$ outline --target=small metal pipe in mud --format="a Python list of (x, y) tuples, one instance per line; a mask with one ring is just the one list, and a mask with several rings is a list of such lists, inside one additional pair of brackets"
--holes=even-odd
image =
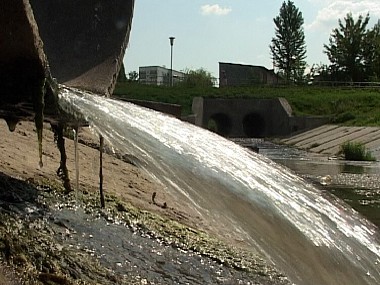
[(71, 192), (72, 190), (70, 183), (69, 174), (66, 163), (67, 159), (67, 157), (65, 149), (65, 141), (63, 133), (65, 126), (61, 123), (56, 124), (58, 125), (52, 124), (51, 125), (52, 129), (54, 133), (54, 140), (57, 144), (61, 157), (60, 161), (60, 165), (58, 169), (57, 170), (57, 175), (62, 179), (63, 183), (63, 185), (67, 193)]
[(104, 208), (105, 208), (105, 201), (103, 189), (103, 156), (104, 140), (103, 136), (100, 135), (99, 156), (99, 178), (99, 187), (100, 197), (101, 207)]

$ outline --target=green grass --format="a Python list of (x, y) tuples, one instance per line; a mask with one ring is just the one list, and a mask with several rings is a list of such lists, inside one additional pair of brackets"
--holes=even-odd
[(371, 152), (367, 150), (365, 146), (362, 143), (358, 142), (352, 142), (348, 141), (341, 145), (340, 149), (340, 153), (343, 154), (343, 155), (346, 160), (361, 161), (374, 161), (376, 160), (373, 156)]
[(142, 85), (135, 83), (119, 83), (116, 87), (114, 95), (126, 98), (133, 99), (147, 100), (178, 104), (182, 106), (183, 110), (183, 115), (191, 114), (191, 106), (193, 97), (242, 98), (271, 98), (282, 97), (286, 98), (293, 110), (294, 115), (328, 116), (332, 123), (354, 126), (380, 126), (380, 88), (366, 89), (343, 87), (315, 87), (311, 86), (293, 87), (257, 87), (201, 88), (172, 87), (152, 86)]

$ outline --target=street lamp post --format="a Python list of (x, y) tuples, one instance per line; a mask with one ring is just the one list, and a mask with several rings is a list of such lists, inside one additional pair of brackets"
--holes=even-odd
[(171, 61), (170, 76), (170, 86), (173, 86), (173, 46), (175, 37), (169, 37), (171, 48)]

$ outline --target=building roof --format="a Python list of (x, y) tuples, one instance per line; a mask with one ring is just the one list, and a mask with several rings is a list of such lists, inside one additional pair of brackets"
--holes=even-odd
[[(142, 68), (153, 68), (162, 69), (170, 71), (170, 68), (165, 67), (161, 66), (140, 66), (139, 69)], [(175, 70), (173, 68), (173, 72), (182, 74), (186, 74), (184, 72)]]
[(233, 63), (219, 62), (219, 65), (223, 64), (224, 65), (232, 65), (244, 67), (258, 68), (263, 69), (266, 71), (273, 71), (273, 69), (269, 69), (263, 66), (254, 65), (250, 65), (237, 63)]

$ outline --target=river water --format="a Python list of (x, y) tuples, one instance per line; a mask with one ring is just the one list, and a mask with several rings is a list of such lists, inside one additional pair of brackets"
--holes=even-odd
[[(248, 147), (253, 146), (259, 148), (260, 153), (270, 158), (278, 163), (287, 167), (301, 176), (315, 183), (319, 188), (332, 193), (344, 201), (371, 221), (380, 227), (380, 162), (348, 161), (336, 159), (332, 159), (322, 155), (314, 154), (288, 146), (276, 144), (258, 139), (238, 139), (237, 142)], [(328, 176), (332, 178), (327, 183), (324, 179)]]
[(123, 153), (129, 153), (136, 158), (135, 163), (143, 168), (162, 184), (179, 199), (187, 201), (202, 217), (223, 234), (235, 236), (248, 242), (254, 250), (261, 252), (271, 262), (284, 271), (291, 281), (297, 284), (380, 284), (380, 252), (379, 239), (376, 227), (339, 200), (318, 189), (286, 168), (262, 155), (254, 153), (215, 134), (168, 116), (125, 102), (121, 102), (62, 87), (60, 97), (60, 104), (65, 111), (86, 119), (95, 132), (100, 133), (114, 148)]

